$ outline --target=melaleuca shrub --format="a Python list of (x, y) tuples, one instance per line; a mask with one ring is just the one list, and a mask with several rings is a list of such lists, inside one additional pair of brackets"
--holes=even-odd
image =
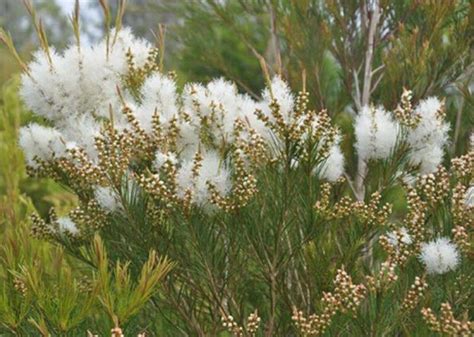
[[(28, 108), (43, 121), (22, 127), (19, 138), (31, 176), (51, 177), (77, 194), (79, 205), (65, 216), (34, 220), (33, 234), (60, 244), (72, 255), (83, 259), (81, 247), (89, 243), (97, 232), (101, 234), (111, 259), (131, 261), (129, 269), (137, 273), (152, 248), (176, 263), (159, 294), (153, 297), (146, 311), (167, 334), (179, 331), (192, 335), (216, 335), (225, 329), (235, 335), (345, 335), (389, 335), (413, 329), (427, 336), (436, 331), (469, 335), (473, 325), (467, 321), (472, 276), (472, 187), (474, 151), (449, 161), (444, 160), (450, 126), (445, 117), (443, 101), (433, 96), (412, 103), (410, 91), (405, 91), (398, 106), (364, 106), (353, 120), (356, 156), (368, 166), (360, 186), (354, 182), (360, 172), (348, 172), (341, 143), (349, 137), (335, 126), (326, 111), (311, 110), (307, 91), (294, 92), (280, 76), (272, 77), (258, 99), (242, 94), (234, 83), (221, 78), (207, 83), (176, 84), (175, 74), (163, 72), (158, 49), (124, 29), (111, 31), (105, 40), (90, 46), (76, 44), (59, 53), (50, 47), (35, 53), (22, 76), (20, 93)], [(407, 205), (394, 211), (391, 203), (395, 190)], [(443, 303), (442, 324), (429, 308), (439, 308)]]

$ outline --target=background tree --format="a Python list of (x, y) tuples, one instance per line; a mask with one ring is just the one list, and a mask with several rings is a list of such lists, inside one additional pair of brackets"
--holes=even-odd
[[(22, 1), (10, 0), (5, 0), (0, 3), (0, 26), (10, 33), (11, 35), (15, 36), (15, 43), (18, 49), (25, 56), (38, 45), (37, 36), (28, 14)], [(55, 0), (34, 0), (35, 7), (40, 17), (42, 18), (43, 24), (50, 40), (59, 49), (65, 46), (72, 34), (72, 30), (68, 22), (67, 16), (63, 13), (62, 9)], [(2, 85), (10, 76), (20, 70), (14, 60), (5, 49), (2, 45), (0, 48), (0, 85)]]

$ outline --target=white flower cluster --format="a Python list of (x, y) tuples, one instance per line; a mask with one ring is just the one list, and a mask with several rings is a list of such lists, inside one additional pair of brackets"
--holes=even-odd
[(178, 172), (178, 195), (183, 198), (187, 189), (194, 186), (193, 193), (193, 201), (200, 205), (204, 205), (210, 196), (207, 185), (208, 181), (213, 184), (221, 195), (226, 195), (230, 192), (231, 186), (231, 178), (229, 170), (226, 169), (218, 153), (214, 151), (209, 151), (203, 154), (203, 157), (199, 171), (199, 175), (196, 181), (192, 178), (193, 172), (193, 160), (185, 160), (180, 168)]
[(439, 112), (442, 108), (442, 104), (437, 97), (430, 97), (420, 102), (416, 108), (414, 113), (420, 117), (420, 122), (414, 130), (410, 130), (408, 134), (408, 143), (412, 151), (410, 157), (412, 163), (416, 165), (420, 165), (420, 173), (425, 174), (434, 172), (441, 163), (444, 155), (444, 149), (448, 142), (448, 132), (450, 128), (448, 123), (444, 122), (439, 116)]
[[(117, 34), (113, 45), (108, 47), (105, 39), (96, 45), (88, 46), (81, 45), (80, 49), (75, 46), (70, 47), (60, 54), (51, 49), (51, 63), (41, 50), (34, 55), (34, 61), (28, 65), (30, 75), (26, 74), (22, 77), (21, 95), (29, 108), (37, 114), (56, 123), (60, 122), (61, 128), (69, 127), (75, 119), (81, 116), (94, 116), (109, 117), (109, 105), (118, 112), (121, 106), (116, 87), (121, 84), (121, 80), (128, 70), (125, 54), (129, 50), (133, 51), (135, 65), (140, 66), (144, 64), (152, 46), (147, 41), (135, 38), (129, 29), (122, 29)], [(111, 36), (115, 36), (115, 32), (111, 32)]]
[[(29, 71), (22, 76), (22, 82), (20, 93), (28, 108), (38, 115), (44, 118), (57, 128), (43, 128), (43, 134), (51, 140), (47, 148), (61, 149), (61, 143), (80, 146), (86, 150), (91, 157), (95, 158), (94, 139), (100, 131), (99, 118), (109, 118), (109, 110), (120, 112), (121, 104), (117, 91), (117, 86), (121, 87), (121, 80), (128, 70), (125, 55), (128, 49), (133, 50), (137, 66), (143, 65), (145, 61), (151, 46), (148, 42), (134, 38), (129, 29), (119, 31), (112, 49), (107, 53), (106, 41), (87, 47), (82, 45), (80, 49), (73, 45), (61, 54), (52, 49), (50, 50), (51, 62), (42, 51), (36, 52), (33, 57), (34, 61), (29, 64)], [(37, 142), (36, 148), (27, 152), (27, 158), (31, 158), (35, 155), (49, 152), (42, 142)], [(120, 114), (116, 114), (115, 118), (119, 126), (124, 117)], [(40, 137), (36, 134), (31, 137), (36, 141)], [(32, 148), (24, 145), (25, 150)], [(19, 137), (22, 141), (24, 133)], [(43, 155), (39, 158), (46, 159)], [(27, 140), (20, 143), (25, 144)]]
[(447, 238), (443, 237), (422, 245), (421, 250), (420, 258), (429, 274), (443, 274), (451, 270), (455, 270), (459, 263), (460, 255), (456, 245)]
[(323, 178), (329, 181), (334, 182), (343, 175), (344, 171), (344, 156), (341, 150), (340, 145), (341, 140), (339, 135), (338, 135), (329, 150), (328, 157), (317, 167), (317, 171), (319, 171), (319, 175)]
[(101, 207), (109, 212), (113, 212), (119, 209), (121, 209), (120, 199), (116, 192), (110, 187), (97, 187), (94, 192), (95, 198)]
[(79, 233), (79, 230), (76, 225), (70, 217), (59, 217), (57, 220), (59, 232), (64, 234), (68, 233), (71, 235), (75, 235)]
[[(130, 91), (124, 80), (130, 71), (130, 52), (133, 57), (133, 66), (137, 68), (145, 66), (153, 49), (148, 42), (135, 38), (129, 29), (121, 29), (116, 35), (113, 31), (108, 45), (106, 40), (90, 46), (71, 46), (62, 53), (51, 50), (51, 62), (42, 50), (36, 53), (27, 73), (22, 76), (21, 95), (28, 108), (43, 118), (48, 126), (31, 124), (21, 129), (19, 142), (25, 153), (27, 162), (32, 167), (38, 166), (35, 158), (46, 161), (67, 155), (67, 148), (81, 147), (93, 162), (98, 160), (95, 145), (95, 138), (99, 135), (103, 121), (113, 117), (114, 127), (119, 130), (131, 127), (121, 111), (124, 103), (130, 108), (142, 129), (151, 134), (153, 114), (158, 114), (161, 127), (165, 129), (177, 121), (179, 130), (177, 153), (156, 153), (154, 169), (158, 171), (167, 160), (178, 166), (178, 190), (183, 196), (187, 189), (194, 188), (194, 202), (201, 203), (209, 197), (207, 182), (212, 183), (221, 194), (226, 195), (231, 189), (231, 170), (227, 167), (226, 158), (220, 156), (222, 147), (235, 141), (234, 124), (238, 120), (256, 132), (269, 143), (278, 138), (256, 115), (257, 109), (273, 121), (270, 105), (274, 100), (278, 103), (284, 122), (289, 123), (294, 118), (295, 96), (286, 83), (279, 77), (273, 78), (269, 87), (263, 91), (261, 100), (256, 100), (247, 95), (239, 93), (235, 84), (222, 79), (216, 79), (205, 85), (197, 83), (188, 83), (180, 93), (176, 83), (171, 77), (155, 72), (144, 78), (138, 93)], [(328, 158), (315, 172), (319, 172), (322, 178), (334, 181), (343, 174), (344, 160), (338, 140), (332, 144)], [(96, 199), (106, 210), (113, 211), (119, 207), (117, 198), (110, 189), (99, 187), (95, 193)], [(203, 160), (197, 181), (192, 181), (193, 157), (198, 150), (202, 153)], [(211, 138), (203, 144), (201, 137), (204, 123)], [(247, 136), (244, 130), (242, 137)]]
[[(28, 165), (32, 166), (36, 165), (35, 157), (46, 161), (54, 158), (55, 156), (60, 157), (64, 155), (67, 147), (67, 145), (63, 139), (61, 133), (56, 129), (43, 126), (33, 123), (20, 129), (19, 136), (19, 144), (24, 150), (26, 160)], [(73, 144), (69, 144), (69, 146), (73, 146)]]
[(390, 114), (381, 107), (374, 108), (364, 107), (355, 120), (356, 142), (355, 146), (359, 156), (365, 160), (376, 159), (385, 159), (390, 156), (396, 144), (399, 133), (399, 125), (393, 119)]
[[(410, 150), (409, 158), (412, 165), (420, 167), (420, 173), (425, 174), (434, 172), (441, 163), (448, 140), (449, 125), (440, 117), (439, 112), (442, 108), (442, 104), (437, 97), (431, 97), (421, 101), (415, 109), (413, 113), (418, 116), (420, 120), (415, 128), (407, 128), (406, 141), (409, 146)], [(391, 114), (380, 107), (374, 108), (364, 107), (355, 119), (355, 128), (356, 142), (355, 147), (359, 156), (364, 160), (379, 159), (388, 159), (401, 136), (401, 125), (391, 115)]]
[(397, 248), (400, 242), (405, 245), (410, 245), (412, 242), (412, 238), (405, 227), (401, 227), (398, 231), (396, 230), (392, 231), (387, 234), (388, 241), (391, 246), (395, 248)]

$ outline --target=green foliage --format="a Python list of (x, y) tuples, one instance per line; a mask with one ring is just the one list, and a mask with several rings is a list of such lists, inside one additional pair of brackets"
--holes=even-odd
[[(91, 315), (91, 311), (95, 298), (90, 291), (81, 287), (79, 279), (75, 277), (71, 264), (67, 263), (66, 258), (62, 250), (57, 248), (51, 248), (48, 255), (42, 257), (30, 264), (17, 263), (18, 271), (14, 273), (16, 283), (25, 287), (26, 296), (31, 297), (32, 301), (31, 311), (29, 314), (28, 323), (32, 324), (42, 335), (46, 336), (51, 334), (56, 335), (63, 335), (68, 332), (73, 331)], [(85, 277), (86, 273), (81, 276)]]
[(24, 176), (24, 168), (23, 157), (21, 152), (16, 145), (17, 134), (21, 121), (20, 122), (21, 109), (19, 101), (15, 93), (16, 88), (13, 84), (8, 87), (2, 88), (0, 103), (0, 154), (0, 193), (0, 209), (2, 212), (2, 229), (5, 225), (4, 222), (17, 223), (17, 217), (25, 214), (25, 201), (20, 194), (20, 183)]
[(2, 86), (3, 88), (4, 83), (14, 74), (18, 72), (20, 68), (15, 59), (10, 53), (7, 49), (2, 46), (1, 48), (0, 46), (0, 86)]
[(23, 155), (17, 145), (18, 132), (19, 126), (32, 120), (32, 115), (25, 111), (17, 95), (17, 80), (3, 87), (0, 99), (0, 248), (0, 333), (11, 335), (72, 336), (84, 334), (88, 329), (108, 335), (113, 324), (124, 323), (136, 316), (155, 292), (159, 284), (173, 265), (165, 258), (158, 258), (154, 252), (144, 259), (141, 273), (136, 280), (128, 271), (129, 262), (123, 263), (111, 263), (98, 236), (94, 245), (84, 251), (85, 257), (82, 261), (72, 258), (60, 247), (32, 237), (27, 215), (39, 210), (45, 216), (52, 206), (61, 213), (71, 208), (76, 202), (74, 196), (50, 180), (37, 180), (26, 177)]
[(108, 269), (110, 264), (102, 241), (99, 236), (95, 236), (93, 246), (94, 252), (93, 259), (93, 263), (97, 268), (97, 284), (99, 301), (107, 312), (112, 322), (117, 326), (122, 326), (143, 307), (156, 290), (158, 284), (171, 269), (173, 264), (169, 262), (167, 258), (159, 259), (155, 251), (151, 251), (147, 260), (143, 266), (140, 274), (136, 281), (134, 282), (129, 270), (129, 262), (125, 263), (116, 262), (115, 267), (112, 272)]
[[(209, 12), (213, 9), (203, 4), (198, 6), (190, 2), (184, 2), (181, 7), (176, 10), (182, 11), (186, 24), (178, 28), (172, 37), (177, 35), (182, 45), (177, 62), (170, 59), (172, 65), (176, 65), (180, 75), (186, 80), (206, 82), (214, 78), (223, 76), (230, 80), (234, 81), (246, 91), (257, 96), (264, 83), (261, 76), (256, 77), (255, 74), (261, 72), (259, 62), (253, 55), (249, 54), (248, 44), (257, 45), (259, 50), (265, 49), (268, 33), (264, 25), (265, 14), (262, 8), (256, 16), (249, 16), (247, 11), (235, 2), (229, 1), (221, 12), (239, 17), (239, 34), (235, 33), (233, 27), (219, 24), (219, 19), (210, 17)], [(250, 42), (245, 39), (250, 38)]]
[[(367, 247), (395, 224), (403, 225), (410, 214), (406, 190), (396, 175), (406, 162), (404, 148), (397, 148), (399, 155), (386, 161), (369, 163), (364, 202), (371, 215), (357, 210), (357, 203), (350, 203), (348, 213), (339, 217), (334, 215), (342, 197), (352, 201), (353, 186), (341, 181), (328, 190), (312, 173), (315, 163), (307, 162), (295, 168), (290, 164), (296, 150), (289, 141), (279, 161), (256, 172), (259, 192), (246, 207), (230, 213), (193, 207), (185, 212), (178, 208), (171, 211), (152, 199), (134, 183), (117, 186), (124, 208), (122, 213), (107, 214), (107, 225), (87, 241), (44, 242), (31, 236), (27, 215), (36, 211), (45, 219), (51, 207), (63, 214), (79, 203), (74, 194), (49, 180), (26, 178), (22, 155), (16, 144), (18, 128), (33, 118), (19, 103), (16, 80), (4, 88), (0, 100), (0, 243), (0, 332), (19, 335), (79, 335), (89, 330), (108, 335), (112, 326), (125, 328), (130, 334), (146, 330), (157, 335), (225, 335), (221, 317), (231, 313), (241, 325), (256, 308), (266, 327), (257, 334), (280, 336), (293, 335), (292, 309), (295, 305), (308, 313), (319, 313), (325, 308), (320, 299), (334, 288), (333, 282), (337, 269), (343, 267), (356, 283), (365, 283), (367, 276), (375, 277), (381, 272), (388, 253), (378, 245), (370, 252)], [(177, 15), (185, 23), (174, 30), (177, 56), (168, 63), (177, 67), (180, 80), (206, 81), (219, 75), (235, 81), (242, 91), (257, 96), (264, 85), (260, 61), (264, 59), (270, 74), (280, 73), (296, 89), (304, 87), (311, 95), (311, 107), (327, 110), (345, 136), (342, 142), (350, 177), (357, 177), (352, 118), (363, 88), (369, 26), (359, 17), (360, 1), (222, 1), (202, 0), (176, 5)], [(472, 96), (468, 88), (472, 83), (472, 6), (465, 1), (382, 1), (381, 31), (376, 34), (369, 100), (394, 109), (404, 86), (414, 90), (415, 100), (428, 95), (446, 96), (448, 117), (452, 125), (453, 145), (446, 160), (466, 152), (469, 134), (472, 130)], [(443, 301), (450, 301), (457, 317), (467, 316), (472, 304), (472, 252), (462, 262), (457, 274), (422, 276), (420, 263), (415, 256), (397, 268), (398, 281), (368, 293), (355, 315), (346, 312), (336, 315), (325, 336), (433, 336), (419, 313), (421, 307), (438, 308)], [(453, 178), (449, 181), (450, 190), (442, 200), (429, 206), (429, 215), (423, 223), (431, 237), (436, 233), (450, 235), (454, 227), (453, 188), (458, 181)], [(430, 289), (412, 311), (402, 311), (403, 301), (416, 276), (427, 277)], [(379, 222), (370, 217), (384, 212), (384, 203), (392, 203), (394, 212)], [(158, 258), (155, 250), (167, 257)], [(2, 56), (1, 62), (11, 62)]]
[(17, 93), (18, 79), (13, 79), (2, 87), (0, 97), (0, 209), (3, 215), (0, 224), (3, 228), (7, 223), (14, 224), (21, 222), (26, 214), (25, 205), (32, 202), (37, 210), (43, 215), (47, 214), (50, 208), (54, 206), (57, 211), (61, 213), (70, 208), (76, 203), (75, 197), (60, 186), (48, 179), (32, 179), (26, 176), (23, 154), (17, 145), (19, 127), (28, 123), (34, 119), (31, 113), (27, 112), (23, 106)]
[(43, 336), (72, 335), (80, 334), (89, 329), (107, 334), (111, 327), (120, 323), (124, 325), (143, 308), (150, 297), (156, 292), (159, 282), (169, 272), (172, 265), (165, 259), (158, 259), (153, 251), (145, 262), (140, 275), (137, 280), (128, 273), (127, 264), (116, 263), (114, 269), (110, 270), (110, 262), (99, 237), (95, 238), (93, 245), (88, 250), (88, 256), (92, 259), (89, 264), (68, 257), (63, 249), (32, 238), (27, 225), (18, 224), (16, 229), (9, 229), (2, 237), (2, 248), (0, 252), (1, 267), (0, 272), (0, 316), (2, 320), (0, 331), (21, 334), (39, 333)]

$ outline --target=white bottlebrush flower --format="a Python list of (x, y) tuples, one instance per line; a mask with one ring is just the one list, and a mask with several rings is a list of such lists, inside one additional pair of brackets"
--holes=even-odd
[[(124, 27), (117, 34), (114, 45), (109, 45), (109, 54), (107, 57), (107, 50), (106, 39), (88, 48), (82, 48), (84, 56), (82, 78), (79, 83), (84, 90), (83, 93), (90, 98), (85, 107), (88, 109), (80, 109), (89, 112), (94, 112), (103, 118), (108, 118), (110, 113), (109, 106), (112, 107), (112, 111), (116, 120), (122, 116), (121, 109), (122, 105), (117, 93), (117, 86), (121, 88), (122, 93), (127, 101), (128, 93), (122, 86), (123, 76), (127, 74), (128, 68), (126, 55), (129, 50), (133, 53), (135, 66), (139, 67), (143, 66), (153, 47), (150, 43), (143, 39), (137, 38), (133, 35), (130, 28)], [(115, 31), (111, 31), (112, 36), (115, 35)]]
[(94, 195), (98, 203), (101, 207), (109, 212), (113, 212), (121, 208), (120, 198), (114, 190), (110, 187), (97, 187), (94, 192)]
[(355, 121), (355, 130), (356, 142), (355, 147), (359, 156), (364, 160), (377, 159), (385, 159), (389, 157), (395, 147), (399, 133), (399, 127), (398, 123), (394, 121), (390, 114), (381, 107), (374, 108), (364, 107), (356, 118)]
[(331, 182), (334, 182), (342, 176), (344, 172), (344, 156), (339, 145), (340, 141), (340, 137), (338, 136), (330, 148), (328, 157), (321, 163), (317, 169), (321, 178), (325, 179)]
[(265, 89), (262, 94), (262, 101), (260, 107), (263, 113), (273, 120), (269, 106), (273, 98), (278, 103), (280, 110), (281, 115), (286, 123), (290, 122), (292, 116), (295, 103), (295, 98), (288, 85), (280, 76), (274, 76), (270, 84), (270, 88)]
[(246, 95), (239, 94), (235, 84), (220, 78), (210, 82), (205, 86), (201, 84), (192, 83), (185, 86), (182, 97), (183, 105), (183, 110), (191, 117), (191, 123), (195, 126), (199, 126), (202, 120), (205, 120), (210, 133), (217, 144), (234, 141), (234, 124), (238, 119), (249, 124), (254, 128), (261, 125), (256, 120), (254, 113), (256, 109), (256, 103)]
[(210, 99), (209, 112), (213, 114), (214, 122), (210, 125), (213, 129), (212, 131), (218, 142), (224, 141), (228, 142), (233, 140), (233, 127), (235, 120), (241, 117), (241, 95), (239, 95), (236, 85), (233, 83), (220, 78), (209, 82), (206, 88), (209, 101)]
[(411, 150), (410, 155), (410, 160), (413, 165), (419, 165), (421, 174), (433, 173), (441, 163), (444, 155), (444, 149), (448, 142), (448, 138), (449, 124), (445, 122), (440, 116), (439, 111), (444, 107), (437, 97), (430, 97), (420, 102), (418, 106), (415, 108), (414, 113), (419, 116), (420, 122), (414, 129), (410, 129), (408, 133), (407, 140)]
[[(115, 43), (107, 48), (105, 39), (96, 44), (88, 46), (82, 45), (80, 50), (74, 45), (69, 46), (61, 55), (51, 48), (51, 66), (44, 52), (39, 51), (34, 54), (33, 61), (28, 65), (29, 72), (23, 75), (21, 84), (20, 93), (28, 108), (52, 122), (62, 121), (67, 118), (78, 117), (84, 115), (93, 115), (109, 118), (110, 106), (116, 117), (120, 117), (121, 102), (117, 93), (117, 86), (122, 87), (122, 81), (128, 70), (126, 54), (129, 49), (133, 52), (135, 66), (142, 66), (153, 47), (146, 40), (136, 39), (128, 28), (123, 28), (118, 32)], [(123, 94), (127, 97), (127, 92), (123, 89)]]
[(170, 162), (173, 164), (177, 164), (178, 160), (176, 154), (171, 152), (164, 153), (159, 151), (157, 151), (155, 155), (155, 157), (154, 164), (156, 169), (160, 169), (163, 165), (166, 162)]
[(59, 232), (62, 233), (68, 233), (74, 235), (75, 235), (79, 233), (79, 231), (76, 225), (72, 220), (70, 217), (60, 217), (56, 220), (59, 226)]
[(177, 176), (178, 194), (181, 198), (190, 187), (193, 192), (193, 202), (194, 202), (200, 205), (207, 203), (210, 196), (208, 191), (207, 182), (212, 183), (220, 194), (224, 196), (230, 192), (231, 188), (231, 179), (230, 172), (225, 167), (219, 155), (213, 151), (209, 151), (202, 154), (203, 158), (198, 174), (198, 177), (194, 180), (192, 174), (193, 164), (192, 160), (185, 161), (179, 170)]
[(405, 227), (402, 227), (397, 231), (392, 231), (388, 233), (387, 234), (388, 241), (391, 246), (396, 247), (397, 247), (399, 242), (398, 235), (400, 235), (396, 232), (400, 231), (399, 232), (401, 235), (401, 242), (406, 245), (410, 245), (412, 243), (412, 239), (410, 235)]
[(63, 156), (68, 146), (74, 146), (71, 143), (67, 144), (64, 139), (62, 134), (57, 130), (53, 128), (43, 126), (33, 123), (21, 128), (19, 132), (19, 146), (23, 149), (28, 166), (29, 165), (36, 168), (37, 164), (34, 160), (35, 156), (42, 160), (46, 161)]
[(177, 144), (180, 154), (180, 158), (184, 160), (192, 160), (196, 152), (199, 151), (200, 143), (200, 127), (190, 122), (184, 120), (180, 120), (179, 127), (179, 136), (177, 140)]
[(248, 127), (253, 129), (263, 136), (264, 139), (269, 139), (267, 134), (269, 131), (268, 127), (257, 117), (256, 112), (259, 103), (247, 95), (242, 95), (238, 98), (240, 99), (239, 105), (240, 104), (241, 115), (239, 116), (241, 119)]
[(429, 274), (443, 274), (451, 270), (455, 270), (459, 263), (460, 257), (457, 246), (447, 238), (443, 237), (430, 242), (422, 244), (421, 249), (420, 258)]
[(100, 135), (101, 125), (91, 115), (82, 115), (80, 116), (72, 116), (57, 124), (66, 139), (85, 150), (86, 153), (91, 160), (96, 160), (98, 156), (95, 146), (95, 138)]
[(178, 114), (177, 95), (176, 82), (168, 77), (158, 73), (156, 73), (146, 79), (143, 84), (140, 91), (142, 96), (141, 104), (133, 111), (142, 128), (147, 132), (151, 132), (152, 126), (152, 117), (156, 110), (160, 120), (160, 124), (167, 125), (170, 120)]
[[(37, 51), (32, 56), (33, 61), (29, 63), (29, 74), (24, 73), (21, 78), (20, 95), (28, 108), (37, 114), (49, 120), (54, 120), (60, 117), (62, 112), (58, 95), (58, 77), (51, 69), (47, 57), (43, 51)], [(50, 49), (50, 54), (53, 60), (57, 61), (58, 56), (54, 49)]]
[(434, 145), (426, 145), (420, 150), (416, 150), (412, 151), (410, 155), (412, 164), (419, 165), (420, 169), (419, 170), (422, 175), (429, 174), (435, 172), (443, 160), (444, 152), (442, 148), (438, 146)]

